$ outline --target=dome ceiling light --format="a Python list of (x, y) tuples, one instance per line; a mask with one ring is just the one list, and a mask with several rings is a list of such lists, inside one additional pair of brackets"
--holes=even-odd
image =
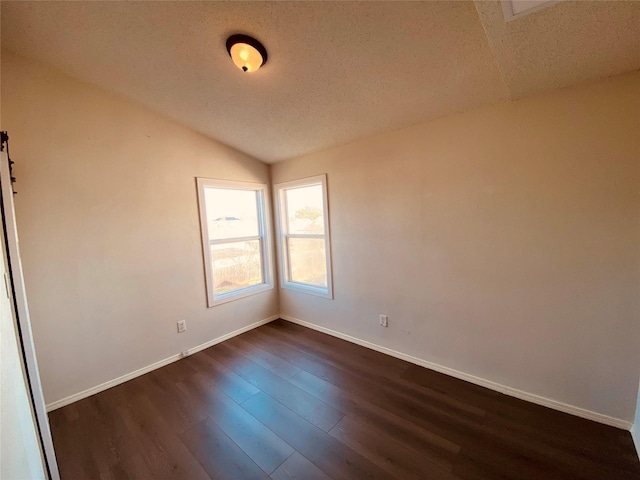
[(230, 35), (226, 42), (227, 50), (235, 65), (245, 72), (252, 72), (257, 70), (267, 62), (267, 52), (263, 45), (257, 40), (247, 35), (240, 34)]

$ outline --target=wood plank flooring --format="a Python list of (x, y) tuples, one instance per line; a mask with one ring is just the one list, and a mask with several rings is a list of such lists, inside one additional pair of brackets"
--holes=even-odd
[(522, 401), (408, 363), (287, 322), (278, 320), (126, 383), (50, 413), (54, 443), (63, 480), (170, 479), (258, 480), (461, 479), (640, 479), (640, 465), (629, 433)]

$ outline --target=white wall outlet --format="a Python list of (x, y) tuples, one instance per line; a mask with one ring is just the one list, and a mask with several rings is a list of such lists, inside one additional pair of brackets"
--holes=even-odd
[(388, 327), (388, 317), (387, 315), (383, 315), (381, 314), (379, 318), (379, 320), (380, 326), (384, 327)]
[(182, 333), (186, 331), (186, 320), (181, 320), (177, 322), (177, 329), (178, 333)]
[(181, 358), (185, 358), (189, 356), (190, 355), (190, 351), (189, 350), (185, 350), (181, 352)]

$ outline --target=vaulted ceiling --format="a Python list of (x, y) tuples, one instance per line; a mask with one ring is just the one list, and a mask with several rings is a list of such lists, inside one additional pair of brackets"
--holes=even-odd
[[(556, 3), (506, 21), (499, 1), (399, 2), (2, 2), (2, 47), (53, 66), (72, 76), (129, 98), (209, 136), (269, 163), (305, 154), (372, 134), (487, 104), (516, 99), (541, 91), (640, 69), (640, 2), (569, 1)], [(228, 58), (224, 41), (232, 33), (248, 33), (259, 39), (269, 51), (269, 62), (256, 73), (244, 74)]]

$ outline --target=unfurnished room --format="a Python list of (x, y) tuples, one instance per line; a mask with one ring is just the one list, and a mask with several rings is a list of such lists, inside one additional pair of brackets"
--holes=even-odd
[(4, 287), (1, 296), (0, 480), (632, 480), (640, 477), (640, 1), (468, 0), (450, 1), (1, 1), (0, 174)]

